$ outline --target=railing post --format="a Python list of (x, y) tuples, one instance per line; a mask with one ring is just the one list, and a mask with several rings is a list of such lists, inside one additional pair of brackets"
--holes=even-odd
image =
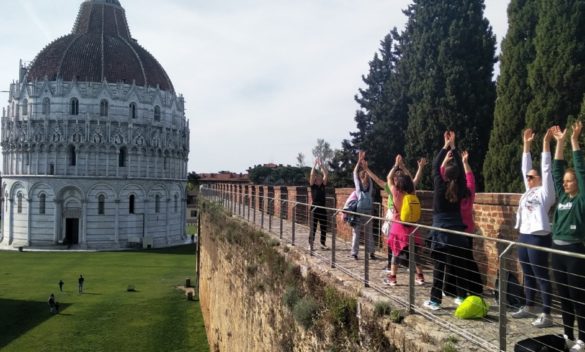
[(239, 192), (240, 188), (238, 186), (238, 216), (242, 216), (242, 202), (244, 201), (242, 196), (242, 192)]
[(314, 239), (315, 235), (313, 232), (313, 224), (314, 212), (315, 208), (311, 207), (309, 209), (308, 219), (309, 235), (309, 251), (310, 255), (313, 255), (314, 249)]
[(499, 302), (499, 345), (500, 351), (505, 352), (507, 347), (507, 306), (506, 302), (507, 298), (507, 278), (505, 266), (505, 261), (510, 250), (513, 246), (513, 243), (510, 243), (504, 251), (500, 254), (499, 259), (499, 285), (498, 289), (499, 295), (498, 294)]
[(293, 207), (292, 218), (292, 236), (291, 240), (293, 247), (295, 244), (295, 239), (296, 221), (296, 208), (297, 204), (295, 203)]
[(264, 217), (266, 202), (266, 198), (264, 198), (264, 196), (260, 199), (262, 200), (262, 204), (263, 205), (259, 206), (260, 210), (260, 214), (261, 218), (260, 221), (262, 230), (264, 227)]
[[(252, 220), (253, 225), (256, 226), (256, 211), (255, 204), (254, 204)], [(255, 200), (254, 201), (255, 203)]]
[(370, 236), (367, 232), (367, 225), (372, 219), (371, 217), (370, 219), (364, 222), (362, 226), (362, 228), (363, 234), (365, 238), (364, 244), (364, 285), (365, 287), (369, 287), (369, 253), (370, 240)]
[[(279, 234), (281, 241), (283, 237), (283, 216), (282, 205), (282, 201), (281, 203), (280, 209), (279, 222)], [(288, 208), (288, 205), (287, 206)]]
[(337, 209), (334, 213), (332, 220), (331, 229), (331, 266), (333, 269), (336, 265), (336, 243), (337, 229), (337, 225), (333, 226), (333, 222), (334, 223), (338, 213)]
[(269, 197), (268, 204), (268, 212), (269, 220), (268, 231), (271, 232), (272, 228), (272, 212), (270, 211), (271, 207), (270, 208), (271, 201), (272, 203), (272, 208), (274, 211), (274, 206), (273, 199), (270, 199)]
[(416, 261), (416, 247), (415, 238), (418, 227), (416, 227), (409, 235), (409, 298), (408, 296), (409, 302), (409, 314), (414, 314), (415, 300), (415, 283)]

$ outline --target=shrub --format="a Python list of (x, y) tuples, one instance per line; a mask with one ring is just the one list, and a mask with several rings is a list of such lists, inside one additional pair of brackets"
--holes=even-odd
[(381, 317), (390, 314), (392, 310), (391, 307), (390, 303), (386, 301), (379, 301), (375, 303), (374, 308), (374, 313), (376, 317)]
[(295, 305), (300, 299), (300, 295), (299, 291), (296, 287), (292, 286), (288, 286), (286, 290), (283, 297), (283, 302), (288, 308), (292, 310)]
[(400, 323), (402, 322), (404, 318), (404, 314), (403, 311), (398, 310), (394, 310), (390, 312), (390, 320), (395, 323)]
[(313, 325), (314, 319), (318, 313), (319, 307), (317, 303), (313, 298), (309, 297), (304, 297), (298, 301), (295, 305), (293, 309), (293, 315), (296, 321), (302, 326), (306, 329), (309, 329)]

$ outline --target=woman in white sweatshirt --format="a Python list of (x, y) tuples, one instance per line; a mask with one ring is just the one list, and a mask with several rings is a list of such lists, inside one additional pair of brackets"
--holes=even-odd
[[(526, 191), (522, 196), (519, 203), (516, 226), (520, 233), (519, 242), (549, 248), (552, 242), (551, 227), (548, 213), (555, 201), (555, 194), (551, 168), (550, 142), (553, 137), (552, 130), (548, 130), (543, 139), (543, 149), (541, 157), (541, 173), (532, 168), (532, 162), (530, 149), (534, 136), (532, 129), (526, 129), (523, 134), (522, 173)], [(522, 318), (533, 317), (537, 314), (534, 298), (539, 287), (543, 303), (542, 313), (532, 322), (533, 326), (542, 328), (552, 326), (551, 307), (551, 300), (552, 286), (549, 278), (548, 259), (548, 252), (522, 247), (518, 248), (518, 257), (524, 274), (524, 289), (526, 297), (526, 302), (524, 307), (512, 314), (512, 318)]]

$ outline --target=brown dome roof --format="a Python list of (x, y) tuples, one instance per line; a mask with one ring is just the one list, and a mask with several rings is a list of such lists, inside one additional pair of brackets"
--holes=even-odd
[(44, 48), (36, 57), (29, 69), (27, 77), (28, 81), (48, 79), (53, 80), (60, 78), (66, 81), (82, 81), (101, 82), (105, 79), (109, 82), (123, 82), (129, 84), (135, 83), (140, 86), (158, 86), (163, 90), (174, 92), (174, 88), (171, 81), (163, 68), (154, 57), (131, 37), (124, 10), (117, 0), (88, 0), (82, 3), (72, 33), (54, 41)]

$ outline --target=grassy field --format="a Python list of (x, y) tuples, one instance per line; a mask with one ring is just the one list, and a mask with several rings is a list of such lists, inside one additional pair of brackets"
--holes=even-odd
[[(207, 340), (198, 302), (187, 301), (183, 292), (175, 287), (184, 284), (187, 277), (194, 281), (195, 261), (194, 246), (188, 245), (171, 249), (128, 252), (74, 253), (0, 252), (0, 348), (3, 352), (18, 351), (180, 351), (208, 351)], [(52, 292), (60, 305), (60, 314), (54, 315), (49, 312), (47, 300)], [(78, 294), (77, 279), (81, 273), (85, 277), (84, 292)], [(64, 280), (64, 292), (59, 292), (58, 280)], [(133, 285), (135, 292), (127, 292), (128, 285)]]

